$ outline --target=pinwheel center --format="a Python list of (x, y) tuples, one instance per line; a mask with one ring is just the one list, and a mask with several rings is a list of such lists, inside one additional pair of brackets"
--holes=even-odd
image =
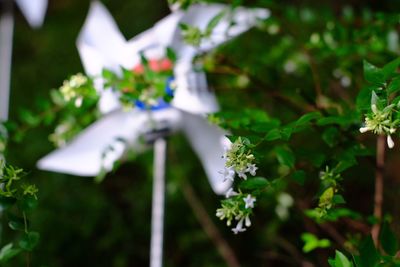
[[(157, 110), (164, 109), (170, 107), (169, 103), (168, 103), (161, 97), (155, 99), (154, 100), (152, 94), (155, 93), (150, 90), (149, 92), (144, 92), (140, 98), (135, 101), (135, 106), (140, 109), (145, 110)], [(171, 72), (173, 68), (173, 64), (171, 60), (165, 58), (163, 59), (149, 59), (145, 65), (153, 72), (159, 73), (166, 72)], [(174, 82), (175, 80), (173, 76), (169, 76), (166, 81), (165, 92), (166, 97), (173, 97), (174, 91)], [(137, 74), (144, 74), (146, 70), (144, 64), (138, 64), (131, 70)]]
[[(162, 98), (158, 98), (155, 102), (155, 103), (150, 104), (150, 105), (141, 100), (136, 100), (135, 102), (135, 106), (140, 109), (143, 110), (153, 110), (153, 111), (167, 108), (171, 107), (169, 106), (171, 105)], [(174, 93), (174, 84), (175, 78), (171, 75), (167, 80), (165, 90), (166, 95), (170, 97), (173, 97)]]

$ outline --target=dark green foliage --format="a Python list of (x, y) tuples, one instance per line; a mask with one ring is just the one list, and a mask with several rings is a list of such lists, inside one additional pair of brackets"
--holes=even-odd
[[(228, 43), (216, 51), (196, 58), (207, 71), (209, 82), (218, 95), (222, 111), (209, 116), (210, 121), (228, 129), (233, 141), (241, 137), (256, 158), (257, 175), (236, 183), (243, 194), (253, 193), (257, 198), (250, 228), (236, 237), (225, 224), (214, 217), (220, 198), (213, 194), (198, 161), (180, 135), (169, 140), (167, 187), (165, 266), (227, 266), (218, 251), (202, 229), (182, 193), (182, 184), (192, 184), (224, 239), (231, 245), (243, 266), (299, 266), (307, 261), (319, 266), (345, 267), (398, 266), (399, 202), (398, 131), (392, 135), (396, 146), (386, 157), (384, 214), (392, 215), (391, 224), (382, 223), (379, 250), (369, 236), (371, 222), (380, 223), (376, 218), (369, 220), (373, 207), (375, 160), (375, 134), (360, 133), (365, 117), (372, 116), (371, 101), (381, 110), (393, 103), (390, 112), (391, 123), (399, 119), (396, 105), (399, 101), (400, 77), (398, 70), (400, 50), (398, 40), (390, 41), (390, 36), (399, 35), (398, 2), (352, 1), (348, 2), (239, 0), (230, 4), (270, 8), (272, 18), (260, 22), (259, 27)], [(76, 266), (123, 267), (148, 265), (150, 225), (152, 156), (150, 152), (135, 158), (134, 162), (124, 164), (98, 184), (89, 179), (35, 171), (36, 160), (53, 149), (46, 137), (54, 131), (54, 125), (64, 124), (72, 127), (61, 135), (51, 135), (52, 142), (68, 141), (97, 118), (96, 104), (98, 99), (90, 83), (80, 89), (85, 98), (78, 109), (75, 101), (66, 101), (56, 88), (71, 74), (82, 71), (74, 43), (89, 3), (69, 0), (52, 1), (44, 29), (34, 32), (25, 25), (21, 16), (17, 15), (13, 77), (11, 121), (7, 123), (11, 141), (6, 155), (8, 163), (30, 170), (28, 176), (40, 189), (40, 199), (18, 187), (6, 187), (0, 198), (0, 206), (8, 211), (2, 222), (4, 235), (1, 239), (0, 262), (7, 262), (3, 266), (24, 266), (26, 259), (22, 252), (32, 252), (32, 266)], [(169, 12), (165, 1), (104, 1), (116, 18), (126, 36), (131, 37), (146, 29)], [(123, 95), (123, 102), (130, 104), (150, 85), (155, 87), (159, 97), (164, 93), (166, 74), (149, 71), (147, 59), (143, 58), (144, 75), (136, 75), (130, 70), (123, 70), (122, 78), (105, 69), (102, 76), (119, 91), (130, 87), (138, 89)], [(197, 45), (202, 38), (206, 38), (219, 22), (222, 12), (212, 19), (204, 31), (182, 24), (183, 36), (190, 44)], [(179, 0), (183, 8), (199, 1)], [(177, 58), (173, 50), (167, 50), (168, 57), (172, 62)], [(0, 127), (0, 155), (5, 142)], [(282, 200), (282, 193), (292, 197), (292, 203), (286, 199)]]

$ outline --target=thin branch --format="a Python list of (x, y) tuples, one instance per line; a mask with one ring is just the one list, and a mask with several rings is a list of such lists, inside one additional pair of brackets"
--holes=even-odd
[(314, 103), (309, 104), (305, 103), (298, 103), (294, 101), (289, 97), (286, 96), (275, 90), (270, 90), (265, 83), (253, 74), (248, 71), (244, 69), (239, 67), (227, 58), (225, 57), (219, 56), (218, 59), (225, 64), (221, 65), (209, 72), (218, 74), (241, 75), (245, 75), (252, 81), (253, 87), (258, 89), (259, 91), (264, 92), (269, 96), (284, 104), (286, 104), (297, 111), (308, 112), (315, 111), (319, 107), (314, 107)]
[(346, 240), (338, 231), (333, 225), (327, 222), (325, 223), (319, 224), (320, 228), (322, 229), (332, 237), (335, 241), (337, 243), (341, 246), (344, 247)]
[(322, 95), (321, 83), (319, 74), (317, 70), (318, 68), (315, 60), (311, 53), (306, 49), (304, 49), (304, 51), (307, 56), (309, 60), (309, 64), (313, 78), (315, 86), (316, 100), (317, 100), (316, 103), (319, 108), (319, 101), (318, 101)]
[(314, 264), (306, 260), (303, 256), (292, 243), (287, 240), (279, 236), (275, 238), (275, 242), (282, 248), (290, 254), (290, 255), (300, 266), (305, 267), (315, 267)]
[(361, 232), (365, 235), (366, 235), (371, 232), (371, 227), (364, 223), (360, 221), (359, 221), (349, 218), (344, 217), (344, 218), (341, 219), (348, 227), (360, 232)]
[(374, 206), (374, 213), (373, 211), (374, 217), (379, 221), (371, 228), (371, 234), (374, 241), (376, 247), (379, 247), (379, 236), (380, 228), (382, 217), (383, 212), (382, 211), (383, 200), (384, 180), (384, 171), (385, 157), (386, 139), (384, 135), (380, 135), (377, 139), (377, 147), (376, 162), (375, 183)]
[(185, 198), (192, 209), (195, 215), (205, 232), (215, 245), (218, 251), (224, 260), (228, 267), (240, 267), (239, 262), (233, 250), (225, 240), (212, 220), (201, 202), (194, 191), (192, 186), (188, 183), (184, 183), (182, 186), (183, 192)]

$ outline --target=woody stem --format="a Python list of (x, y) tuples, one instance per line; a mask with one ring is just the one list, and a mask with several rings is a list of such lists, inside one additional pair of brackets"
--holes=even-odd
[(384, 171), (385, 157), (386, 139), (384, 135), (379, 135), (377, 139), (376, 167), (375, 176), (375, 183), (374, 206), (374, 211), (373, 216), (378, 220), (376, 224), (372, 227), (371, 232), (372, 237), (377, 248), (379, 245), (379, 236), (381, 224), (382, 216), (383, 195), (384, 185)]

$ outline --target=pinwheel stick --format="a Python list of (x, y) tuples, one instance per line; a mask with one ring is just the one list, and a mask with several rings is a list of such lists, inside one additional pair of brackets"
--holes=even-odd
[(12, 54), (13, 32), (14, 27), (13, 6), (13, 1), (9, 0), (0, 1), (0, 13), (1, 11), (0, 18), (0, 121), (7, 120), (8, 118), (9, 95), (10, 93), (10, 81), (12, 58)]
[(164, 219), (165, 185), (165, 171), (166, 159), (167, 141), (163, 138), (157, 138), (154, 143), (154, 178), (153, 182), (152, 205), (151, 235), (150, 263), (150, 267), (162, 267), (163, 249), (163, 229)]

